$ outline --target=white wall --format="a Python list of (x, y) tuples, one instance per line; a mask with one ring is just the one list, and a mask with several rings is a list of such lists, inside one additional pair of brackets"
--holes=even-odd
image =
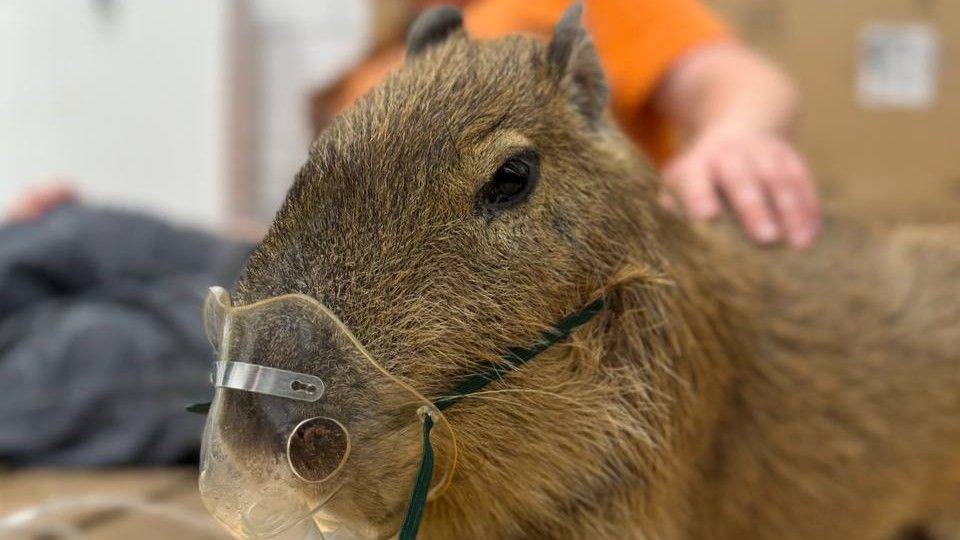
[(255, 152), (253, 171), (256, 201), (248, 205), (254, 219), (270, 220), (282, 201), (296, 173), (305, 162), (312, 139), (308, 98), (313, 91), (333, 83), (347, 70), (363, 58), (371, 36), (371, 6), (365, 1), (321, 0), (257, 0), (250, 3), (248, 30), (255, 53), (251, 59), (256, 98), (253, 106), (256, 137), (251, 146)]
[(147, 209), (180, 220), (206, 225), (219, 225), (225, 220), (228, 158), (230, 0), (6, 0), (0, 3), (0, 210), (25, 188), (55, 177), (74, 180), (87, 200)]

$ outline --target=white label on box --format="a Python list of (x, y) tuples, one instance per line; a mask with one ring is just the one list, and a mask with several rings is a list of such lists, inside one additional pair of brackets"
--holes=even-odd
[(939, 72), (940, 42), (938, 33), (931, 25), (922, 23), (901, 23), (897, 24), (870, 24), (861, 31), (860, 55), (857, 82), (857, 90), (860, 103), (870, 107), (881, 107), (921, 109), (930, 107), (936, 99)]

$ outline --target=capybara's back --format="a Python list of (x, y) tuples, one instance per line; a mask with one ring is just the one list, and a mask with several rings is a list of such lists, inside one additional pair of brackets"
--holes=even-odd
[[(329, 306), (373, 356), (421, 394), (435, 400), (457, 399), (442, 412), (456, 437), (459, 454), (450, 486), (425, 506), (420, 534), (423, 538), (884, 539), (923, 528), (960, 539), (949, 520), (960, 505), (960, 232), (956, 227), (876, 229), (831, 217), (818, 245), (807, 252), (761, 251), (714, 227), (698, 230), (657, 205), (659, 182), (604, 113), (608, 98), (602, 69), (575, 7), (562, 19), (548, 44), (518, 35), (482, 43), (468, 38), (454, 9), (426, 13), (410, 33), (407, 63), (322, 132), (269, 232), (257, 248), (238, 283), (235, 299), (240, 305), (291, 292), (309, 295)], [(340, 516), (388, 536), (398, 528), (406, 502), (364, 486), (345, 484), (337, 496), (350, 501)], [(505, 365), (504, 357), (602, 296), (605, 308), (564, 340), (520, 365)], [(364, 411), (375, 410), (380, 395), (352, 380), (324, 380), (331, 392), (346, 386)], [(451, 396), (459, 383), (490, 369), (490, 361), (504, 368), (482, 392)], [(356, 453), (351, 469), (379, 479), (383, 461)], [(397, 427), (369, 419), (367, 449)], [(417, 463), (420, 447), (396, 445), (392, 461)]]
[(896, 533), (925, 531), (937, 538), (960, 538), (960, 384), (960, 226), (870, 226), (843, 219), (835, 209), (828, 216), (822, 237), (814, 248), (806, 252), (758, 251), (732, 239), (730, 230), (707, 232), (717, 245), (732, 245), (739, 261), (731, 264), (752, 275), (750, 297), (755, 310), (757, 359), (741, 370), (731, 390), (731, 405), (717, 435), (717, 451), (709, 461), (717, 513), (699, 538), (894, 538)]

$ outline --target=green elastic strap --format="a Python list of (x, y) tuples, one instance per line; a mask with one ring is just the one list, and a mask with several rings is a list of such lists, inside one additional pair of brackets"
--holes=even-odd
[[(480, 390), (492, 382), (501, 378), (503, 374), (516, 369), (559, 341), (569, 336), (572, 331), (586, 323), (605, 308), (605, 300), (601, 297), (580, 310), (559, 321), (553, 329), (544, 332), (538, 341), (529, 347), (511, 347), (504, 355), (504, 363), (489, 366), (487, 371), (464, 379), (453, 389), (450, 396), (436, 400), (434, 404), (438, 409), (443, 410), (460, 401), (463, 397)], [(422, 517), (434, 469), (435, 457), (430, 438), (430, 434), (434, 425), (432, 417), (426, 412), (423, 422), (423, 443), (422, 458), (410, 498), (398, 536), (398, 540), (414, 540), (417, 535)], [(186, 407), (187, 412), (205, 414), (209, 411), (211, 403), (195, 403)]]
[[(438, 399), (435, 403), (438, 409), (443, 410), (460, 401), (462, 397), (478, 391), (493, 381), (500, 379), (503, 374), (517, 368), (562, 339), (566, 338), (574, 330), (590, 320), (605, 307), (605, 301), (602, 297), (587, 305), (584, 309), (567, 316), (559, 322), (554, 328), (543, 333), (539, 341), (529, 347), (512, 347), (504, 354), (504, 358), (507, 362), (502, 365), (491, 365), (486, 372), (472, 376), (460, 382), (451, 392), (451, 396)], [(207, 414), (211, 406), (210, 402), (190, 404), (184, 408), (188, 412), (199, 414)]]
[(204, 415), (208, 413), (212, 403), (210, 402), (202, 402), (200, 403), (194, 403), (186, 406), (185, 409), (187, 412)]
[(423, 455), (411, 495), (398, 536), (398, 540), (414, 540), (417, 535), (430, 486), (435, 460), (430, 437), (430, 433), (434, 424), (432, 418), (429, 413), (425, 413), (423, 423)]
[[(494, 380), (500, 379), (503, 373), (516, 369), (548, 348), (568, 336), (572, 331), (590, 320), (605, 307), (605, 299), (599, 298), (581, 310), (564, 318), (552, 329), (543, 333), (539, 341), (527, 348), (513, 347), (503, 356), (507, 363), (500, 365), (493, 365), (484, 373), (472, 376), (464, 380), (455, 387), (451, 397), (439, 399), (433, 403), (441, 410), (448, 408), (465, 396), (478, 391)], [(423, 455), (416, 479), (398, 536), (398, 540), (415, 540), (420, 525), (433, 472), (435, 458), (430, 438), (430, 432), (433, 426), (433, 419), (426, 413), (423, 425)]]
[(553, 329), (544, 332), (538, 341), (529, 347), (512, 347), (503, 355), (504, 363), (490, 365), (487, 371), (469, 377), (460, 382), (450, 393), (449, 397), (439, 398), (435, 403), (439, 410), (444, 410), (460, 401), (463, 397), (481, 390), (493, 381), (501, 379), (502, 375), (519, 367), (559, 341), (569, 336), (572, 331), (590, 320), (605, 307), (605, 299), (601, 297), (580, 310), (567, 316), (559, 321)]

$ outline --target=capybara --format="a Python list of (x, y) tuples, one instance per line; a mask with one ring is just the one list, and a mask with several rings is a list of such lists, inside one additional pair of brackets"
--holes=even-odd
[[(313, 296), (334, 311), (381, 364), (433, 400), (514, 346), (528, 344), (557, 321), (602, 295), (607, 308), (553, 348), (444, 411), (458, 441), (459, 459), (450, 487), (425, 507), (421, 538), (890, 539), (907, 534), (960, 539), (960, 303), (960, 230), (956, 227), (875, 227), (828, 214), (820, 242), (802, 253), (750, 247), (733, 228), (695, 226), (658, 206), (659, 178), (607, 116), (608, 86), (576, 5), (559, 21), (549, 42), (519, 35), (481, 42), (468, 37), (454, 8), (438, 8), (423, 15), (410, 31), (406, 63), (321, 132), (271, 228), (250, 258), (233, 294), (238, 305), (292, 292)], [(345, 485), (360, 520), (383, 535), (395, 534), (408, 499), (379, 491), (376, 485)], [(422, 448), (412, 443), (382, 448), (416, 464)], [(355, 387), (350, 409), (378, 399), (375, 387)], [(375, 473), (379, 462), (368, 454), (351, 465)]]

